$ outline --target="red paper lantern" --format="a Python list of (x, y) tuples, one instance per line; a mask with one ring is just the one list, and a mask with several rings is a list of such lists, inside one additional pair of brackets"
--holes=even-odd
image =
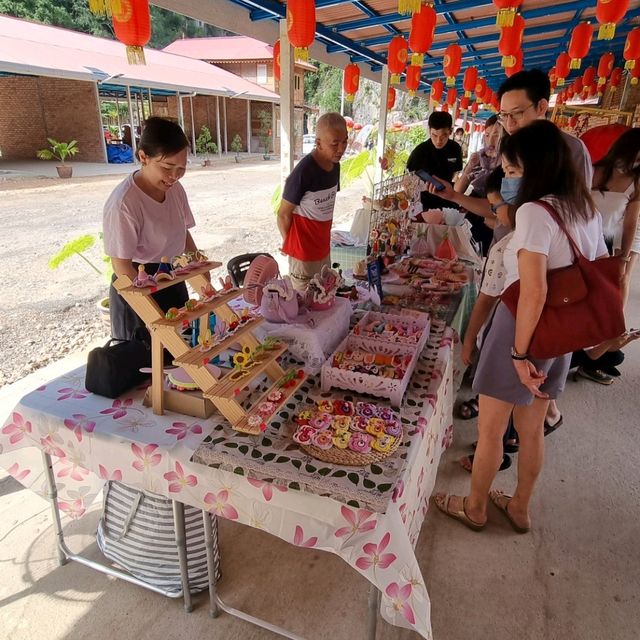
[(460, 69), (462, 54), (461, 47), (456, 44), (450, 44), (445, 51), (443, 62), (443, 66), (446, 78), (446, 82), (447, 86), (451, 86), (455, 85), (455, 77), (458, 73)]
[(348, 102), (352, 102), (354, 99), (359, 87), (360, 70), (356, 63), (349, 63), (344, 71), (343, 84), (345, 98)]
[(391, 41), (389, 45), (387, 64), (391, 75), (390, 82), (393, 85), (398, 84), (400, 80), (400, 76), (404, 71), (406, 66), (408, 55), (408, 48), (406, 40), (401, 36), (395, 36)]
[(566, 52), (563, 52), (557, 56), (556, 64), (557, 84), (559, 86), (563, 86), (566, 78), (569, 74), (570, 70), (570, 64), (571, 60), (569, 56)]
[(463, 86), (465, 93), (465, 97), (469, 98), (476, 87), (478, 78), (478, 72), (477, 68), (472, 66), (473, 67), (468, 67), (465, 71), (463, 79)]
[(388, 90), (387, 99), (387, 110), (390, 110), (394, 108), (396, 97), (396, 90), (392, 87), (391, 86)]
[(475, 91), (476, 97), (482, 101), (487, 90), (487, 83), (485, 78), (479, 78), (476, 84)]
[(287, 30), (290, 43), (295, 47), (295, 58), (298, 60), (307, 61), (309, 57), (308, 49), (314, 41), (316, 25), (315, 4), (314, 0), (288, 0), (286, 10)]
[(466, 124), (465, 122), (465, 131), (466, 133), (470, 133), (471, 129), (471, 123), (467, 122)]
[(604, 85), (611, 74), (615, 60), (614, 54), (611, 52), (603, 54), (600, 58), (597, 70), (598, 80), (598, 85)]
[(583, 58), (588, 54), (591, 44), (593, 33), (593, 28), (588, 22), (584, 22), (577, 25), (573, 30), (568, 50), (569, 55), (571, 59), (570, 69), (579, 69)]
[(596, 77), (596, 71), (595, 67), (591, 66), (584, 71), (583, 78), (583, 85), (587, 86), (591, 86), (594, 82)]
[(625, 65), (625, 69), (633, 69), (636, 64), (636, 60), (640, 58), (640, 28), (636, 26), (627, 36), (624, 49), (623, 56), (626, 61)]
[(499, 52), (502, 56), (501, 66), (506, 68), (511, 67), (515, 64), (515, 59), (516, 53), (521, 47), (522, 39), (524, 30), (525, 22), (521, 15), (517, 14), (514, 18), (513, 25), (502, 27), (498, 47)]
[(565, 102), (564, 96), (564, 92), (559, 92), (561, 93), (557, 94), (556, 101), (556, 105), (563, 105)]
[(449, 105), (445, 103), (445, 104), (442, 105), (441, 110), (443, 112), (448, 113), (449, 111)]
[(409, 91), (409, 95), (413, 97), (417, 91), (419, 87), (421, 78), (421, 73), (422, 69), (421, 66), (415, 65), (408, 65), (407, 70), (405, 81), (406, 86)]
[(557, 83), (557, 79), (556, 68), (555, 66), (549, 70), (548, 75), (551, 84), (553, 85)]
[(569, 120), (569, 123), (568, 123), (571, 128), (575, 128), (578, 122), (578, 117), (577, 115), (573, 115)]
[(610, 82), (611, 92), (615, 92), (619, 85), (621, 81), (623, 71), (621, 67), (616, 67), (611, 71)]
[(515, 63), (510, 67), (505, 67), (505, 73), (507, 77), (510, 77), (516, 73), (522, 70), (523, 66), (523, 53), (520, 48), (514, 55)]
[(412, 52), (411, 65), (423, 66), (424, 56), (432, 45), (435, 29), (437, 19), (435, 10), (432, 5), (423, 4), (417, 12), (413, 13), (409, 38), (409, 44)]
[(574, 80), (573, 86), (574, 86), (575, 93), (579, 93), (578, 94), (582, 92), (584, 88), (584, 83), (582, 77), (579, 77)]
[(503, 27), (512, 25), (515, 17), (517, 8), (522, 4), (522, 0), (493, 0), (493, 4), (498, 10), (496, 21), (496, 25)]
[(361, 123), (354, 123), (353, 128), (354, 131), (357, 131), (362, 130), (363, 126)]
[(479, 106), (477, 101), (474, 101), (471, 106), (471, 110), (473, 115), (476, 115), (479, 109)]
[(145, 64), (145, 60), (143, 47), (149, 42), (151, 35), (151, 26), (149, 6), (148, 0), (120, 0), (112, 3), (112, 21), (115, 34), (118, 40), (126, 45), (127, 57), (129, 64)]
[(600, 26), (598, 33), (598, 40), (612, 40), (615, 34), (616, 23), (620, 22), (627, 12), (629, 4), (629, 0), (598, 0), (596, 10), (596, 18)]
[(470, 104), (470, 100), (468, 96), (467, 97), (466, 95), (461, 98), (460, 103), (460, 107), (463, 111), (468, 109)]
[(442, 97), (444, 89), (444, 84), (441, 79), (436, 79), (431, 86), (431, 100), (439, 103)]
[(457, 99), (457, 90), (454, 88), (450, 88), (447, 92), (447, 99), (446, 101), (449, 106), (454, 106), (455, 103)]
[(279, 38), (275, 43), (273, 49), (274, 78), (279, 82), (281, 78), (280, 55), (280, 49), (281, 47)]
[(568, 99), (572, 99), (574, 97), (575, 93), (575, 88), (573, 84), (573, 82), (566, 90)]
[(640, 77), (640, 64), (638, 60), (637, 60), (635, 65), (634, 66), (630, 71), (630, 75), (631, 79), (630, 81), (631, 85), (635, 85), (634, 86), (638, 84), (638, 80)]
[(589, 97), (593, 97), (597, 95), (598, 90), (598, 86), (596, 81), (595, 80), (589, 84), (587, 88), (588, 90), (588, 95)]
[(345, 120), (347, 129), (352, 129), (354, 125), (354, 122), (352, 118), (347, 116), (344, 117)]

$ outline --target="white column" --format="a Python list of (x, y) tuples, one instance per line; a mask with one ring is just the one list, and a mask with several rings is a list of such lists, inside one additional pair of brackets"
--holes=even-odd
[(271, 108), (272, 112), (272, 148), (275, 155), (276, 152), (276, 116), (275, 103), (271, 102), (272, 106)]
[(137, 148), (135, 132), (133, 124), (133, 113), (130, 87), (127, 85), (126, 89), (127, 93), (127, 97), (129, 116), (129, 123), (131, 135), (131, 140), (132, 148), (134, 159), (136, 158), (136, 154)]
[(345, 99), (344, 86), (344, 75), (345, 73), (343, 69), (342, 73), (341, 82), (341, 91), (340, 110), (340, 114), (344, 116), (344, 103)]
[(293, 124), (294, 114), (294, 52), (288, 40), (287, 21), (283, 19), (280, 22), (280, 39), (281, 47), (280, 60), (281, 70), (280, 93), (281, 139), (281, 181), (282, 185), (293, 169), (294, 159), (294, 128)]
[(151, 116), (153, 115), (153, 111), (152, 94), (151, 89), (148, 89), (148, 93), (149, 111), (149, 115)]
[(98, 110), (98, 116), (99, 132), (103, 153), (103, 159), (106, 164), (108, 161), (107, 151), (106, 144), (106, 140), (103, 129), (103, 125), (101, 111), (101, 103), (99, 93), (98, 85), (96, 82), (95, 87), (95, 92)]
[(247, 129), (247, 152), (251, 154), (251, 101), (247, 99), (247, 119), (246, 123)]
[(376, 158), (374, 159), (375, 167), (374, 180), (376, 183), (382, 181), (382, 167), (378, 159), (384, 156), (386, 134), (387, 108), (387, 101), (389, 85), (389, 71), (387, 65), (383, 65), (381, 73), (381, 87), (380, 104)]
[(228, 153), (228, 137), (227, 120), (226, 97), (223, 97), (223, 113), (224, 135), (224, 150), (225, 154)]
[(118, 136), (121, 140), (122, 133), (121, 126), (121, 122), (119, 112), (119, 99), (117, 95), (116, 95), (115, 99), (116, 103), (117, 120), (118, 132)]
[(182, 98), (180, 92), (176, 92), (177, 99), (177, 103), (178, 121), (183, 131), (185, 127), (184, 122), (184, 116)]
[(220, 115), (219, 96), (216, 96), (216, 136), (217, 140), (218, 154), (221, 159), (222, 156), (221, 132), (220, 123)]
[(190, 107), (191, 124), (192, 132), (192, 145), (194, 157), (196, 154), (196, 145), (195, 124), (193, 108), (193, 97), (189, 95)]

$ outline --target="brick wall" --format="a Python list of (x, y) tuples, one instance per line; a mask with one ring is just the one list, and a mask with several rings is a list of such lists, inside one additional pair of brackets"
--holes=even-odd
[(73, 158), (80, 161), (99, 162), (104, 161), (95, 88), (93, 83), (80, 81), (40, 77), (0, 77), (0, 148), (2, 152), (2, 160), (33, 160), (38, 150), (46, 147), (48, 137), (61, 141), (77, 140), (80, 152)]

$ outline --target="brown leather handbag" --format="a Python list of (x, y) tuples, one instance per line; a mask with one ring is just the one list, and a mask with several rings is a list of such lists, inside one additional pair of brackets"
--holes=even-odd
[[(616, 256), (590, 261), (580, 251), (555, 209), (543, 200), (535, 202), (545, 208), (568, 238), (574, 258), (573, 265), (547, 271), (547, 298), (529, 348), (529, 354), (536, 359), (553, 358), (599, 344), (622, 334), (625, 330), (622, 296), (620, 290), (621, 260)], [(520, 293), (520, 282), (516, 281), (503, 292), (501, 299), (515, 317)]]

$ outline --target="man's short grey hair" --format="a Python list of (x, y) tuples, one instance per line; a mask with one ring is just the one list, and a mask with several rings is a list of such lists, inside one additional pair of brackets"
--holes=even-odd
[(346, 122), (343, 116), (336, 112), (324, 113), (317, 121), (316, 126), (316, 131), (319, 132), (324, 129), (339, 130), (346, 127)]

